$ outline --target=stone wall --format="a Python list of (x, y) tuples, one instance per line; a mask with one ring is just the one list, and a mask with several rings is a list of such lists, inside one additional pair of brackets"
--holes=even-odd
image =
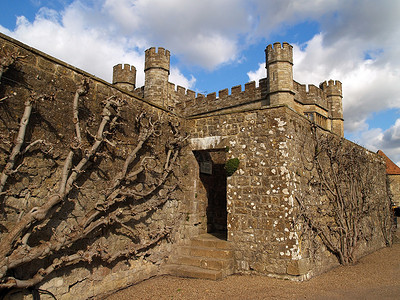
[[(312, 160), (315, 151), (312, 130), (316, 125), (284, 106), (277, 107), (214, 115), (193, 119), (194, 125), (191, 135), (197, 142), (206, 142), (212, 138), (215, 142), (213, 148), (227, 149), (227, 159), (239, 157), (240, 163), (239, 168), (227, 181), (228, 240), (232, 242), (235, 253), (236, 272), (254, 272), (295, 279), (304, 279), (327, 270), (339, 264), (337, 257), (331, 253), (317, 236), (303, 234), (304, 225), (300, 226), (301, 217), (298, 199), (308, 190), (312, 175), (307, 172), (308, 165), (304, 165), (304, 159)], [(366, 234), (368, 242), (361, 238), (355, 257), (359, 257), (384, 246), (386, 241), (382, 232), (382, 213), (388, 213), (384, 165), (381, 159), (371, 152), (316, 127), (318, 131), (337, 141), (342, 141), (344, 147), (355, 146), (362, 160), (367, 160), (371, 170), (371, 181), (374, 188), (369, 196), (371, 203), (377, 204), (368, 212), (367, 223), (373, 227)], [(313, 190), (313, 198), (308, 198), (316, 208), (325, 199)], [(330, 173), (327, 164), (325, 172)], [(376, 205), (382, 205), (381, 211)], [(318, 222), (327, 220), (318, 218)]]
[(217, 111), (228, 108), (232, 108), (248, 104), (257, 103), (259, 108), (261, 105), (261, 100), (265, 99), (267, 91), (267, 80), (264, 78), (259, 81), (258, 88), (254, 81), (245, 84), (243, 90), (241, 85), (235, 86), (231, 88), (230, 94), (228, 89), (221, 90), (217, 93), (211, 93), (206, 95), (198, 94), (195, 98), (195, 93), (190, 91), (185, 92), (185, 90), (178, 86), (176, 92), (174, 85), (170, 83), (169, 96), (172, 100), (171, 101), (179, 112), (186, 116), (192, 116)]
[(390, 190), (392, 194), (392, 200), (395, 206), (400, 206), (400, 175), (388, 175), (390, 186)]
[[(157, 184), (154, 180), (161, 173), (166, 162), (169, 143), (174, 140), (174, 134), (184, 134), (185, 121), (170, 113), (131, 94), (115, 88), (110, 84), (5, 36), (0, 35), (0, 49), (2, 55), (17, 54), (21, 57), (1, 76), (0, 98), (4, 98), (1, 104), (0, 115), (1, 120), (0, 129), (1, 141), (0, 164), (3, 170), (12, 149), (24, 108), (24, 102), (32, 96), (38, 99), (34, 104), (22, 149), (34, 141), (44, 140), (16, 159), (17, 171), (9, 176), (5, 189), (6, 193), (1, 196), (0, 240), (4, 240), (13, 227), (33, 208), (43, 205), (49, 195), (57, 190), (62, 174), (63, 165), (72, 146), (76, 145), (73, 109), (73, 101), (77, 86), (85, 77), (88, 81), (88, 93), (79, 99), (79, 121), (82, 132), (81, 154), (85, 155), (96, 140), (95, 135), (101, 119), (105, 100), (112, 95), (126, 103), (121, 110), (121, 116), (112, 134), (108, 136), (109, 142), (104, 142), (98, 155), (90, 159), (90, 164), (76, 182), (68, 197), (52, 211), (52, 219), (45, 222), (27, 237), (29, 246), (26, 256), (41, 243), (49, 243), (53, 236), (68, 237), (89, 213), (97, 210), (102, 213), (100, 206), (105, 194), (122, 168), (127, 156), (139, 143), (138, 116), (145, 113), (143, 120), (159, 124), (155, 133), (144, 145), (138, 154), (131, 171), (140, 166), (143, 158), (147, 157), (148, 166), (133, 180), (135, 192), (144, 192)], [(185, 180), (192, 170), (179, 162), (195, 160), (190, 150), (182, 148), (170, 174), (164, 183), (150, 195), (142, 198), (134, 198), (108, 208), (110, 212), (129, 207), (133, 211), (131, 216), (120, 215), (124, 222), (111, 221), (107, 226), (101, 226), (85, 237), (24, 264), (20, 264), (7, 273), (21, 279), (27, 279), (41, 267), (45, 268), (55, 258), (74, 253), (84, 253), (87, 248), (94, 246), (110, 251), (105, 262), (97, 256), (55, 271), (48, 275), (38, 287), (51, 291), (60, 299), (86, 299), (124, 287), (158, 274), (159, 268), (171, 251), (173, 243), (186, 238), (193, 224), (185, 218), (191, 208), (188, 198), (192, 197)], [(133, 249), (127, 260), (123, 256), (112, 259), (113, 254), (130, 252), (126, 249)], [(74, 163), (79, 162), (80, 150), (76, 149)]]
[(232, 176), (227, 178), (228, 240), (234, 243), (236, 267), (236, 271), (245, 272), (255, 271), (261, 273), (285, 274), (287, 265), (295, 246), (295, 242), (290, 232), (293, 201), (290, 196), (293, 186), (289, 161), (288, 137), (286, 128), (288, 123), (285, 106), (271, 109), (264, 109), (206, 117), (194, 120), (195, 124), (192, 136), (199, 139), (218, 135), (223, 142), (219, 143), (227, 147), (227, 159), (236, 158), (240, 160), (239, 168)]
[[(52, 211), (53, 218), (12, 244), (27, 255), (41, 244), (47, 245), (51, 240), (67, 238), (95, 210), (105, 218), (97, 220), (105, 223), (87, 236), (34, 259), (26, 269), (23, 263), (13, 268), (13, 275), (24, 280), (62, 255), (84, 252), (88, 249), (100, 249), (97, 256), (83, 259), (79, 263), (51, 272), (39, 286), (56, 294), (58, 299), (86, 299), (121, 288), (160, 273), (160, 268), (177, 246), (213, 227), (220, 230), (227, 228), (227, 238), (233, 245), (236, 272), (265, 274), (292, 279), (305, 279), (338, 265), (338, 259), (309, 225), (302, 206), (306, 204), (311, 210), (333, 210), (329, 198), (321, 192), (321, 183), (315, 184), (319, 169), (309, 166), (318, 154), (317, 139), (328, 138), (341, 151), (354, 150), (370, 171), (367, 182), (371, 182), (367, 198), (371, 205), (362, 221), (362, 232), (355, 254), (355, 258), (384, 246), (388, 239), (384, 224), (388, 210), (384, 164), (376, 155), (325, 130), (285, 105), (261, 106), (268, 89), (265, 81), (256, 88), (254, 83), (247, 84), (243, 92), (240, 87), (233, 88), (230, 95), (226, 89), (219, 93), (192, 99), (193, 94), (180, 88), (176, 91), (167, 83), (168, 71), (151, 66), (146, 72), (163, 71), (163, 85), (159, 91), (157, 83), (152, 84), (156, 104), (143, 88), (130, 93), (0, 34), (1, 55), (19, 53), (20, 58), (2, 75), (0, 89), (0, 135), (1, 139), (0, 165), (4, 168), (12, 150), (26, 101), (30, 97), (36, 98), (22, 149), (36, 140), (43, 140), (17, 158), (18, 169), (10, 173), (1, 200), (3, 216), (0, 220), (0, 239), (5, 240), (8, 233), (36, 207), (43, 205), (59, 185), (64, 163), (71, 148), (75, 147), (75, 164), (97, 140), (94, 136), (103, 116), (105, 100), (112, 96), (126, 103), (121, 109), (121, 117), (103, 143), (99, 153), (92, 158), (67, 198)], [(118, 203), (108, 206), (104, 200), (115, 183), (128, 155), (139, 143), (146, 129), (157, 123), (156, 130), (140, 150), (130, 170), (137, 175), (123, 181), (133, 190), (124, 190)], [(189, 102), (178, 108), (187, 118), (181, 117), (160, 105), (167, 88), (169, 96), (178, 93)], [(73, 114), (73, 99), (78, 86), (86, 77), (89, 89), (79, 102), (79, 121)], [(202, 153), (217, 165), (212, 171), (218, 175), (218, 181), (201, 174)], [(239, 158), (239, 168), (224, 180), (222, 166), (225, 160)], [(320, 163), (328, 179), (333, 175), (326, 157)], [(77, 120), (82, 128), (82, 144), (77, 144), (75, 134)], [(333, 221), (332, 217), (326, 215), (313, 221), (327, 224)], [(164, 173), (175, 153), (179, 153), (170, 172)], [(151, 53), (169, 59), (169, 53), (152, 49)], [(189, 144), (176, 142), (190, 132)], [(142, 198), (137, 196), (156, 186), (152, 193)], [(113, 254), (125, 252), (130, 255), (113, 259)], [(128, 209), (131, 215), (119, 214), (119, 209)], [(210, 192), (215, 196), (214, 206), (210, 205)], [(103, 212), (102, 206), (113, 212), (112, 216)]]
[[(340, 258), (338, 253), (333, 253), (330, 243), (336, 248), (340, 248), (339, 227), (343, 224), (349, 232), (347, 239), (354, 239), (343, 247), (354, 247), (347, 252), (354, 256), (344, 264), (355, 262), (358, 258), (387, 245), (391, 243), (391, 223), (389, 198), (387, 194), (385, 165), (383, 160), (380, 156), (308, 122), (300, 118), (291, 118), (288, 133), (292, 138), (290, 145), (294, 187), (294, 224), (295, 234), (298, 241), (298, 251), (292, 258), (290, 269), (292, 275), (301, 275), (312, 276), (322, 273), (339, 264)], [(354, 224), (350, 220), (356, 220)]]

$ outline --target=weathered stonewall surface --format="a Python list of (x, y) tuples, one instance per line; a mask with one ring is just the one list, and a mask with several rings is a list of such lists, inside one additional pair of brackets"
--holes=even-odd
[[(86, 77), (90, 91), (80, 100), (79, 119), (82, 125), (84, 147), (93, 142), (93, 136), (102, 116), (102, 102), (113, 95), (126, 103), (121, 114), (121, 128), (113, 133), (110, 143), (105, 143), (100, 155), (93, 160), (63, 203), (56, 207), (51, 219), (28, 238), (27, 254), (36, 246), (58, 236), (70, 234), (92, 209), (100, 209), (98, 204), (123, 166), (124, 158), (140, 139), (137, 120), (145, 114), (150, 123), (157, 122), (157, 130), (138, 153), (137, 164), (147, 157), (151, 157), (144, 172), (134, 178), (136, 194), (155, 185), (154, 174), (161, 174), (177, 145), (171, 142), (180, 134), (187, 137), (164, 184), (149, 197), (129, 202), (126, 207), (135, 207), (139, 213), (130, 215), (125, 223), (111, 222), (87, 237), (71, 245), (39, 257), (29, 264), (21, 264), (6, 273), (24, 280), (32, 277), (39, 268), (45, 268), (57, 258), (74, 253), (82, 253), (95, 245), (115, 254), (128, 249), (142, 249), (110, 262), (99, 257), (60, 268), (49, 274), (36, 287), (52, 292), (59, 299), (84, 299), (97, 298), (150, 277), (172, 271), (164, 266), (180, 265), (181, 276), (194, 276), (198, 270), (187, 275), (184, 265), (219, 265), (222, 269), (208, 272), (209, 278), (217, 279), (235, 272), (262, 274), (295, 280), (304, 280), (339, 265), (339, 258), (317, 229), (337, 226), (335, 203), (328, 188), (342, 162), (330, 162), (327, 155), (333, 151), (340, 153), (354, 153), (355, 162), (362, 161), (372, 172), (358, 180), (366, 187), (361, 198), (366, 200), (357, 227), (353, 254), (355, 259), (390, 243), (390, 209), (384, 162), (382, 158), (343, 138), (342, 86), (339, 81), (328, 80), (318, 87), (302, 85), (293, 80), (293, 58), (292, 45), (276, 43), (266, 48), (266, 65), (268, 77), (261, 80), (258, 86), (254, 82), (224, 90), (206, 95), (201, 95), (169, 82), (170, 52), (163, 48), (150, 48), (145, 53), (145, 87), (136, 87), (136, 70), (134, 66), (120, 64), (114, 67), (113, 85), (10, 38), (0, 33), (0, 56), (15, 52), (25, 58), (17, 60), (1, 77), (0, 98), (7, 97), (0, 105), (1, 167), (5, 167), (16, 136), (25, 101), (32, 92), (51, 96), (35, 104), (25, 144), (41, 139), (52, 146), (51, 155), (37, 149), (20, 159), (19, 170), (10, 176), (1, 199), (0, 242), (32, 208), (44, 205), (47, 194), (55, 190), (62, 174), (62, 165), (74, 141), (73, 100), (77, 85)], [(222, 243), (228, 256), (222, 262), (213, 256)], [(208, 234), (221, 241), (204, 242), (200, 237)], [(340, 183), (345, 199), (352, 193)], [(351, 213), (346, 207), (342, 213)], [(7, 280), (0, 277), (0, 284)]]

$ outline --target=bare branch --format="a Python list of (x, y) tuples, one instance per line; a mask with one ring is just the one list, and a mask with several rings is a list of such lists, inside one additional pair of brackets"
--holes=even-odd
[(2, 192), (9, 176), (13, 169), (15, 164), (16, 158), (21, 152), (21, 148), (24, 141), (26, 131), (32, 109), (32, 103), (34, 100), (32, 96), (25, 101), (25, 109), (22, 117), (20, 122), (19, 131), (13, 148), (7, 163), (4, 168), (0, 176), (0, 192)]
[(357, 248), (367, 232), (371, 231), (368, 221), (371, 217), (372, 207), (377, 200), (373, 190), (374, 182), (377, 175), (375, 165), (365, 157), (365, 152), (359, 147), (353, 144), (344, 144), (341, 139), (321, 133), (314, 126), (313, 131), (314, 145), (307, 145), (314, 150), (311, 160), (303, 158), (306, 172), (309, 172), (306, 186), (302, 187), (303, 195), (296, 197), (299, 207), (299, 215), (304, 221), (308, 228), (318, 235), (322, 242), (331, 252), (337, 256), (341, 264), (353, 263), (356, 259), (355, 254)]
[(81, 132), (79, 121), (79, 111), (78, 107), (79, 103), (79, 97), (84, 95), (88, 92), (89, 84), (86, 78), (84, 78), (78, 87), (75, 94), (73, 104), (73, 122), (75, 125), (76, 137), (79, 145), (83, 144), (82, 143)]

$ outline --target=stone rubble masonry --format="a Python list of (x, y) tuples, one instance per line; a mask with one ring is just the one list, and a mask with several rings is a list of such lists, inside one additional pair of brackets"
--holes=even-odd
[(157, 52), (156, 48), (152, 47), (145, 51), (145, 69), (144, 67), (145, 76), (144, 97), (159, 105), (166, 106), (165, 100), (168, 96), (168, 77), (170, 73), (170, 52), (163, 48), (159, 47)]
[[(127, 127), (114, 137), (122, 142), (115, 150), (115, 156), (122, 156), (137, 139), (134, 133), (134, 119), (141, 111), (180, 124), (182, 130), (190, 134), (190, 142), (181, 152), (180, 163), (174, 170), (173, 180), (178, 180), (180, 188), (168, 202), (148, 219), (135, 224), (135, 230), (144, 232), (168, 227), (173, 229), (170, 238), (159, 243), (147, 257), (131, 258), (108, 265), (98, 261), (58, 271), (43, 282), (41, 287), (53, 292), (59, 299), (82, 299), (95, 298), (161, 273), (161, 268), (178, 246), (186, 244), (194, 237), (207, 232), (207, 191), (199, 176), (199, 166), (193, 151), (221, 150), (226, 152), (226, 159), (239, 158), (239, 169), (227, 179), (227, 238), (234, 252), (235, 272), (262, 274), (296, 280), (304, 280), (338, 265), (338, 260), (324, 246), (320, 240), (301, 237), (297, 218), (298, 205), (294, 198), (301, 193), (300, 185), (304, 171), (301, 156), (304, 146), (312, 144), (311, 129), (313, 125), (306, 112), (322, 114), (328, 121), (317, 129), (338, 139), (343, 135), (342, 105), (342, 87), (339, 81), (324, 82), (320, 87), (300, 85), (292, 79), (292, 48), (288, 43), (269, 45), (266, 51), (268, 78), (262, 79), (257, 88), (254, 82), (245, 84), (244, 92), (240, 86), (231, 88), (231, 94), (226, 90), (202, 96), (168, 82), (170, 52), (162, 48), (146, 50), (145, 75), (145, 87), (134, 90), (134, 67), (117, 65), (114, 70), (113, 85), (10, 38), (0, 34), (0, 47), (27, 56), (4, 74), (0, 87), (1, 96), (16, 92), (9, 112), (15, 119), (11, 126), (15, 130), (17, 117), (23, 109), (24, 98), (29, 95), (27, 87), (39, 92), (55, 94), (55, 103), (38, 103), (36, 122), (31, 134), (36, 138), (47, 138), (63, 158), (63, 150), (68, 149), (74, 130), (72, 122), (64, 120), (71, 114), (72, 99), (78, 82), (84, 77), (89, 78), (90, 90), (84, 98), (82, 116), (86, 120), (100, 117), (101, 101), (112, 95), (126, 99), (128, 107), (123, 116)], [(1, 226), (8, 228), (17, 221), (19, 213), (41, 203), (48, 189), (37, 189), (37, 194), (27, 195), (27, 186), (55, 186), (59, 172), (52, 161), (32, 156), (25, 159), (22, 169), (28, 176), (17, 177), (10, 190), (19, 197), (8, 197), (7, 202), (16, 209)], [(93, 207), (106, 183), (104, 175), (113, 176), (122, 162), (117, 159), (113, 162), (101, 161), (98, 166), (105, 174), (93, 170), (77, 192), (72, 193), (75, 205), (72, 209), (76, 218), (83, 217), (86, 211)], [(122, 234), (106, 231), (101, 239), (118, 250), (132, 242)], [(172, 134), (170, 129), (162, 128), (161, 135), (151, 144), (162, 158), (165, 153), (165, 144)], [(385, 245), (376, 230), (371, 236), (371, 243), (362, 247), (357, 253), (358, 257)], [(377, 169), (376, 176), (385, 178), (385, 170), (381, 159), (365, 150), (366, 156)], [(53, 222), (60, 223), (60, 231), (77, 221), (73, 218), (64, 220), (60, 213)], [(381, 199), (387, 196), (385, 183), (381, 181), (375, 188), (377, 198)], [(7, 136), (7, 129), (3, 124), (0, 128), (1, 136)], [(6, 154), (0, 154), (0, 165), (4, 165)], [(129, 83), (128, 91), (124, 87), (119, 83)], [(378, 218), (372, 215), (374, 225)]]
[(242, 272), (251, 272), (285, 274), (287, 263), (295, 246), (295, 240), (289, 236), (291, 225), (291, 206), (293, 202), (291, 198), (292, 183), (290, 182), (291, 174), (288, 163), (288, 154), (286, 129), (287, 123), (285, 113), (286, 107), (278, 107), (271, 109), (263, 109), (256, 111), (207, 117), (197, 119), (192, 136), (196, 138), (212, 136), (217, 132), (224, 137), (229, 150), (227, 159), (232, 158), (239, 158), (240, 162), (239, 168), (234, 175), (228, 178), (227, 186), (228, 238), (234, 245), (236, 270)]
[[(213, 136), (219, 145), (212, 147), (229, 149), (227, 159), (239, 157), (240, 165), (236, 173), (227, 180), (228, 240), (234, 244), (236, 271), (245, 273), (254, 272), (299, 280), (321, 273), (338, 264), (337, 259), (325, 250), (312, 261), (305, 254), (308, 250), (304, 247), (300, 250), (299, 234), (295, 218), (297, 207), (295, 197), (300, 191), (299, 175), (304, 167), (301, 162), (299, 155), (302, 151), (299, 141), (305, 140), (312, 144), (310, 122), (284, 106), (270, 108), (263, 108), (255, 110), (207, 116), (194, 119), (191, 135), (198, 143), (200, 139), (209, 140)], [(384, 241), (377, 235), (373, 250), (384, 246)], [(385, 185), (382, 181), (378, 192), (384, 191)], [(383, 162), (377, 158), (377, 162), (380, 166)], [(372, 249), (366, 249), (362, 253), (366, 253)], [(303, 241), (303, 245), (307, 245), (307, 241)], [(324, 247), (320, 241), (320, 248)]]
[[(92, 209), (110, 183), (106, 178), (112, 178), (121, 169), (124, 156), (136, 145), (135, 118), (143, 111), (166, 122), (180, 123), (184, 133), (187, 122), (162, 107), (138, 97), (134, 94), (56, 59), (0, 33), (0, 50), (9, 53), (17, 53), (24, 58), (19, 59), (1, 78), (0, 91), (2, 96), (11, 95), (3, 104), (0, 113), (2, 120), (0, 132), (4, 149), (8, 149), (11, 145), (3, 143), (8, 139), (12, 142), (14, 135), (18, 130), (19, 119), (24, 109), (24, 100), (29, 97), (31, 90), (38, 94), (53, 95), (53, 100), (40, 100), (35, 106), (28, 127), (27, 142), (42, 139), (52, 145), (55, 159), (50, 159), (40, 153), (26, 155), (18, 173), (8, 180), (10, 184), (6, 187), (11, 196), (4, 197), (7, 218), (0, 218), (0, 244), (2, 236), (20, 219), (22, 213), (42, 204), (49, 191), (57, 186), (62, 166), (74, 135), (74, 125), (72, 121), (72, 104), (77, 85), (85, 78), (89, 78), (89, 92), (81, 98), (80, 113), (82, 133), (88, 132), (95, 133), (97, 122), (101, 119), (102, 101), (114, 95), (128, 102), (122, 111), (123, 131), (117, 131), (112, 138), (118, 141), (117, 147), (109, 149), (117, 159), (101, 159), (96, 161), (94, 169), (88, 168), (88, 175), (79, 182), (79, 190), (72, 191), (67, 202), (44, 230), (42, 238), (46, 239), (52, 234), (51, 225), (58, 232), (68, 231), (73, 226)], [(172, 228), (168, 242), (163, 240), (144, 258), (121, 260), (108, 264), (96, 260), (90, 264), (83, 263), (56, 271), (46, 278), (39, 287), (50, 291), (56, 295), (57, 299), (87, 299), (117, 290), (160, 273), (160, 267), (168, 257), (173, 245), (192, 236), (198, 235), (198, 227), (194, 226), (198, 218), (185, 218), (191, 215), (194, 195), (186, 180), (195, 176), (191, 165), (196, 163), (192, 153), (189, 148), (184, 148), (179, 159), (187, 163), (183, 167), (177, 166), (174, 170), (180, 188), (164, 206), (153, 213), (141, 223), (136, 224), (134, 230), (139, 233), (156, 232), (165, 228)], [(127, 236), (115, 229), (102, 231), (104, 236), (99, 237), (113, 252), (135, 246)], [(161, 127), (162, 136), (152, 142), (153, 152), (159, 153), (161, 162), (165, 160), (165, 145), (172, 135), (169, 127)], [(39, 261), (15, 270), (17, 277), (32, 272)], [(93, 237), (80, 242), (76, 247), (86, 248), (85, 243), (91, 244), (97, 238)], [(0, 154), (0, 165), (4, 166), (8, 154), (2, 150)], [(166, 184), (174, 184), (172, 177)], [(84, 138), (84, 147), (89, 146)]]
[(400, 207), (400, 175), (388, 175), (391, 193), (392, 193), (393, 201), (394, 206), (399, 207)]
[(274, 45), (268, 45), (265, 51), (266, 55), (266, 61), (267, 75), (269, 86), (269, 92), (267, 98), (267, 103), (272, 106), (282, 104), (292, 107), (294, 102), (293, 79), (293, 55), (292, 46), (287, 43), (279, 44), (281, 43), (274, 43)]
[(130, 64), (124, 64), (122, 67), (122, 64), (119, 64), (113, 67), (113, 85), (130, 92), (132, 92), (135, 90), (136, 80), (136, 68), (133, 66), (128, 65)]
[(260, 80), (257, 86), (255, 81), (244, 84), (243, 91), (241, 85), (233, 86), (229, 94), (229, 89), (225, 89), (204, 95), (185, 88), (174, 84), (168, 81), (170, 65), (170, 52), (160, 47), (157, 52), (154, 47), (145, 51), (145, 87), (136, 89), (136, 93), (145, 99), (149, 99), (158, 104), (185, 116), (198, 116), (227, 109), (234, 110), (257, 108), (264, 106), (286, 105), (301, 114), (305, 114), (320, 126), (343, 137), (342, 85), (340, 81), (329, 80), (321, 83), (319, 87), (312, 85), (303, 85), (293, 80), (293, 47), (287, 43), (275, 43), (265, 48), (267, 77)]

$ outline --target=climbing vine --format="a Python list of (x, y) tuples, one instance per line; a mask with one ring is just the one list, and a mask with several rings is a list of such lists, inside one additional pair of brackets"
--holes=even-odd
[[(302, 177), (302, 192), (296, 197), (299, 207), (299, 216), (303, 221), (304, 231), (311, 230), (311, 234), (317, 235), (328, 250), (338, 257), (340, 263), (346, 265), (356, 262), (358, 248), (370, 241), (375, 234), (380, 234), (377, 228), (382, 228), (382, 238), (387, 244), (391, 244), (390, 231), (390, 207), (385, 188), (386, 179), (378, 177), (384, 167), (373, 154), (359, 146), (319, 131), (316, 126), (312, 127), (313, 144), (309, 146), (311, 156), (303, 155), (304, 173)], [(381, 185), (382, 189), (375, 189)]]
[[(8, 144), (3, 155), (7, 156), (0, 175), (0, 186), (2, 214), (0, 233), (0, 295), (14, 288), (27, 288), (37, 285), (57, 270), (83, 263), (90, 264), (95, 260), (110, 264), (124, 258), (133, 258), (146, 255), (156, 245), (169, 236), (172, 228), (165, 226), (154, 229), (139, 225), (164, 206), (179, 189), (179, 183), (174, 176), (174, 168), (178, 165), (180, 151), (188, 139), (182, 132), (179, 124), (171, 118), (162, 118), (148, 112), (136, 111), (129, 142), (120, 138), (128, 129), (127, 121), (123, 115), (128, 106), (126, 101), (114, 95), (105, 98), (99, 105), (101, 109), (99, 115), (90, 115), (83, 104), (85, 95), (91, 92), (89, 79), (83, 78), (70, 101), (69, 115), (64, 117), (75, 128), (67, 134), (59, 132), (54, 133), (57, 139), (68, 138), (68, 142), (55, 144), (43, 139), (34, 139), (32, 113), (40, 114), (40, 105), (51, 99), (57, 102), (57, 95), (38, 94), (31, 90), (20, 116), (16, 138)], [(42, 176), (40, 172), (33, 170), (41, 159), (52, 168), (39, 184), (23, 186), (23, 195), (14, 185), (18, 183), (17, 178), (26, 178), (27, 170), (36, 176)], [(85, 198), (84, 185), (94, 176), (100, 185), (96, 186), (98, 193), (96, 202), (91, 205), (79, 199)], [(111, 243), (107, 243), (104, 231), (123, 237), (127, 245), (117, 248)], [(0, 76), (13, 66), (16, 57), (0, 57)], [(18, 199), (25, 202), (25, 206), (18, 203), (19, 216), (15, 217), (15, 208), (9, 203)], [(103, 171), (103, 164), (114, 165), (118, 171)], [(9, 105), (23, 100), (15, 97), (3, 100)], [(54, 132), (60, 124), (49, 124)], [(164, 139), (159, 138), (161, 134), (165, 135)]]

